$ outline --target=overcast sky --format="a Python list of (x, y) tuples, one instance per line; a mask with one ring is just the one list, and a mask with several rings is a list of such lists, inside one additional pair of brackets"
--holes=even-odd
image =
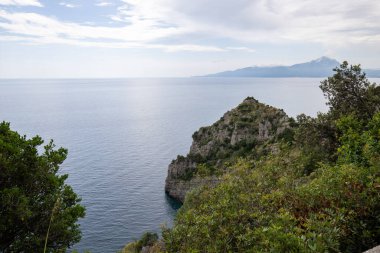
[(376, 0), (236, 0), (51, 0), (0, 0), (0, 78), (18, 77), (22, 78), (79, 77), (171, 77), (199, 75), (255, 65), (288, 65), (326, 56), (342, 61), (347, 60), (352, 63), (361, 63), (364, 68), (380, 68), (380, 2)]

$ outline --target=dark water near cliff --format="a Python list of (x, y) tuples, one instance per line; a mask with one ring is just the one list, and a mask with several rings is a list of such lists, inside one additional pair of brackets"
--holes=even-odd
[(87, 210), (87, 216), (80, 222), (83, 235), (82, 241), (73, 248), (81, 250), (88, 249), (92, 252), (115, 252), (130, 240), (137, 238), (145, 231), (159, 231), (159, 225), (165, 222), (170, 225), (178, 207), (165, 196), (163, 188), (168, 163), (179, 154), (186, 154), (190, 146), (192, 133), (200, 127), (211, 124), (221, 117), (226, 111), (236, 106), (247, 96), (253, 96), (262, 102), (282, 108), (292, 117), (302, 112), (315, 116), (317, 112), (326, 110), (323, 97), (318, 87), (320, 79), (244, 79), (191, 78), (187, 79), (150, 79), (68, 80), (0, 80), (0, 120), (10, 121), (12, 128), (30, 137), (37, 134), (46, 139), (54, 139), (57, 145), (69, 148), (69, 155), (62, 169), (62, 173), (69, 173), (68, 182), (82, 198)]

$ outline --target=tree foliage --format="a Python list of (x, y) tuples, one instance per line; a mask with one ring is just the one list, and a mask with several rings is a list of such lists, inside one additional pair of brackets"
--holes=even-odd
[[(43, 252), (45, 242), (47, 238), (47, 252), (63, 252), (69, 247), (80, 240), (80, 232), (77, 220), (85, 215), (85, 208), (79, 204), (80, 200), (69, 185), (64, 183), (68, 176), (58, 174), (59, 167), (67, 156), (67, 150), (62, 148), (56, 149), (52, 140), (44, 147), (42, 154), (38, 153), (44, 141), (38, 136), (28, 139), (11, 130), (9, 123), (1, 122), (0, 127), (0, 243), (0, 252)], [(49, 235), (47, 233), (50, 224)]]
[(327, 103), (330, 107), (330, 113), (334, 119), (338, 119), (342, 116), (349, 114), (353, 114), (357, 117), (363, 119), (370, 119), (380, 108), (380, 87), (370, 83), (365, 74), (361, 70), (360, 65), (349, 66), (345, 60), (340, 66), (334, 69), (336, 73), (331, 77), (321, 82), (320, 87), (328, 101)]
[(337, 129), (335, 123), (331, 121), (329, 116), (325, 114), (320, 114), (315, 118), (302, 114), (297, 117), (297, 123), (298, 125), (295, 131), (294, 145), (297, 146), (302, 154), (303, 164), (304, 166), (303, 171), (305, 175), (312, 173), (318, 166), (319, 161), (327, 163), (336, 161), (336, 151), (339, 144), (338, 142)]

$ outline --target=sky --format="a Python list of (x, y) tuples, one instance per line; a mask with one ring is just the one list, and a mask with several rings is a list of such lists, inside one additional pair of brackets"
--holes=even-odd
[(380, 2), (375, 0), (235, 0), (49, 0), (0, 0), (0, 78), (100, 78), (123, 77), (182, 77), (207, 74), (250, 66), (287, 65), (309, 61), (323, 56), (327, 56), (341, 61), (346, 60), (353, 64), (361, 64), (363, 68), (380, 68)]

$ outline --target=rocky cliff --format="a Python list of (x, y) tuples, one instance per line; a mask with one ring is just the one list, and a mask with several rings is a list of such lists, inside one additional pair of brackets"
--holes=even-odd
[(187, 157), (179, 156), (169, 164), (165, 186), (165, 190), (168, 195), (182, 202), (184, 201), (187, 192), (195, 188), (205, 184), (214, 185), (219, 182), (219, 176), (228, 169), (228, 165), (240, 157), (256, 158), (277, 151), (277, 144), (280, 139), (285, 139), (292, 134), (292, 120), (286, 115), (284, 111), (264, 104), (251, 97), (247, 97), (240, 105), (224, 114), (222, 118), (216, 122), (211, 126), (201, 128), (193, 134), (193, 142)]

